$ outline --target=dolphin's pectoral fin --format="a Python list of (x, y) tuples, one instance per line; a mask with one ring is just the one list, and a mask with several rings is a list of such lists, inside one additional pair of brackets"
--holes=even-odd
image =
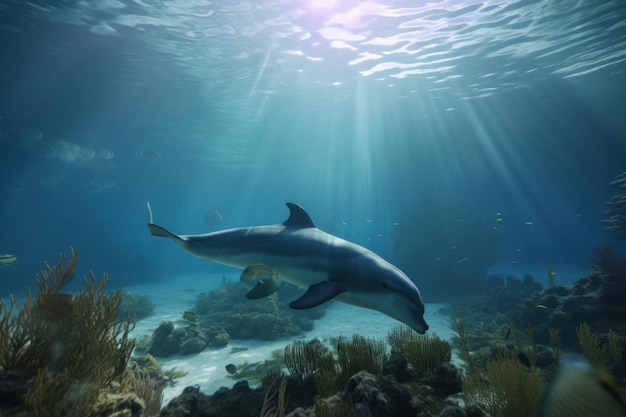
[(290, 303), (289, 306), (294, 309), (306, 309), (315, 307), (325, 302), (346, 291), (344, 287), (341, 283), (334, 281), (324, 281), (317, 284), (311, 285), (305, 293), (304, 295)]
[(281, 279), (275, 278), (259, 281), (252, 290), (249, 291), (245, 296), (250, 299), (259, 299), (270, 295), (277, 291), (284, 283)]

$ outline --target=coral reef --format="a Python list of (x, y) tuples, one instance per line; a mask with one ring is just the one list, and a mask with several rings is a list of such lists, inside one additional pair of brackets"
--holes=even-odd
[(525, 328), (530, 324), (535, 330), (538, 343), (548, 343), (549, 328), (561, 328), (562, 348), (569, 350), (578, 350), (578, 340), (575, 327), (580, 323), (588, 323), (595, 331), (606, 333), (611, 329), (618, 334), (626, 335), (626, 323), (623, 319), (626, 315), (626, 305), (623, 300), (626, 299), (626, 271), (624, 258), (618, 255), (611, 249), (603, 249), (596, 252), (594, 259), (595, 267), (588, 275), (567, 286), (558, 286), (534, 293), (530, 298), (522, 302), (509, 313), (509, 320)]
[(292, 285), (286, 284), (281, 288), (280, 293), (262, 300), (250, 300), (244, 297), (250, 288), (242, 282), (230, 283), (223, 280), (222, 286), (205, 294), (199, 294), (193, 311), (199, 316), (199, 328), (221, 327), (231, 339), (241, 339), (273, 340), (285, 337), (298, 335), (305, 331), (313, 330), (313, 320), (324, 316), (325, 305), (310, 309), (295, 311), (288, 307), (288, 300), (294, 300), (302, 294), (302, 290)]
[[(311, 388), (305, 381), (311, 381), (311, 377), (304, 379), (299, 375), (286, 376), (279, 386), (273, 384), (266, 390), (263, 386), (252, 390), (246, 381), (239, 381), (230, 389), (222, 388), (212, 395), (202, 394), (196, 387), (186, 387), (180, 396), (171, 401), (161, 412), (160, 417), (197, 417), (213, 415), (236, 415), (240, 417), (249, 417), (266, 416), (261, 411), (262, 404), (266, 403), (265, 410), (272, 416), (281, 415), (294, 416), (357, 416), (361, 415), (373, 417), (419, 415), (425, 417), (438, 415), (441, 410), (448, 408), (450, 413), (463, 411), (454, 401), (447, 398), (461, 390), (461, 375), (457, 368), (450, 364), (444, 364), (432, 373), (430, 377), (422, 379), (416, 378), (404, 383), (398, 382), (394, 375), (385, 373), (386, 366), (376, 375), (361, 370), (348, 378), (344, 387), (338, 389), (331, 395), (310, 396)], [(274, 402), (267, 405), (267, 398)], [(281, 396), (287, 400), (281, 402)]]
[(474, 312), (485, 314), (500, 314), (509, 312), (511, 308), (530, 296), (536, 291), (541, 291), (543, 287), (540, 282), (535, 281), (532, 275), (527, 274), (521, 279), (513, 275), (495, 274), (489, 274), (481, 284), (478, 292), (473, 292), (457, 300), (465, 308), (467, 313)]
[(227, 345), (229, 338), (224, 329), (218, 326), (214, 326), (204, 329), (192, 324), (182, 327), (175, 327), (174, 323), (170, 321), (163, 321), (154, 331), (151, 337), (146, 340), (141, 340), (137, 347), (137, 349), (158, 357), (165, 357), (177, 354), (185, 355), (199, 353), (209, 346), (214, 347), (221, 347)]
[[(226, 346), (231, 338), (268, 340), (300, 334), (313, 329), (313, 319), (321, 317), (324, 313), (323, 307), (295, 312), (287, 307), (287, 303), (275, 295), (264, 300), (247, 300), (244, 295), (249, 289), (244, 283), (230, 283), (223, 277), (222, 286), (206, 294), (199, 294), (193, 311), (198, 320), (178, 328), (172, 321), (165, 321), (160, 324), (150, 337), (141, 339), (137, 342), (137, 349), (158, 357), (164, 357), (176, 354), (188, 355), (200, 352), (209, 347), (219, 347)], [(285, 292), (287, 297), (297, 298), (296, 287), (285, 285), (281, 292)]]
[(210, 396), (201, 393), (198, 388), (190, 387), (185, 388), (180, 396), (175, 398), (161, 410), (160, 417), (176, 417), (183, 416), (193, 417), (226, 415), (230, 416), (247, 417), (257, 417), (260, 415), (262, 406), (265, 396), (264, 388), (251, 389), (247, 381), (239, 381), (230, 389), (226, 388), (222, 388)]
[(127, 315), (132, 317), (136, 320), (150, 316), (154, 311), (154, 305), (150, 299), (145, 295), (133, 293), (123, 292), (122, 295), (121, 307), (119, 313), (119, 318), (124, 319)]
[[(20, 306), (12, 296), (9, 305), (0, 300), (0, 365), (5, 377), (13, 378), (17, 375), (25, 381), (29, 381), (27, 388), (19, 400), (19, 407), (24, 406), (30, 415), (96, 416), (103, 409), (111, 408), (111, 398), (117, 394), (110, 390), (111, 384), (121, 379), (128, 363), (134, 344), (128, 336), (134, 324), (130, 318), (122, 322), (117, 319), (122, 296), (121, 289), (109, 294), (105, 290), (109, 279), (105, 273), (99, 281), (92, 272), (89, 277), (84, 277), (84, 288), (76, 295), (60, 293), (64, 287), (73, 277), (76, 271), (77, 257), (73, 249), (69, 259), (65, 265), (62, 253), (55, 267), (48, 265), (37, 277), (38, 292), (35, 298), (29, 293)], [(137, 403), (129, 401), (114, 401), (118, 410), (126, 405), (131, 409), (129, 415), (139, 415), (143, 406), (138, 409)], [(5, 408), (6, 404), (0, 404), (0, 413)]]

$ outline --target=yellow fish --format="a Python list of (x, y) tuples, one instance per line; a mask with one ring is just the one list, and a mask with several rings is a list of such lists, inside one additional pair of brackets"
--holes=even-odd
[(183, 315), (183, 319), (184, 319), (191, 322), (195, 322), (197, 321), (197, 317), (195, 313), (190, 311), (185, 311)]
[(464, 258), (457, 260), (457, 263), (462, 263), (468, 260), (469, 259), (468, 257), (464, 257)]
[(240, 277), (241, 281), (254, 281), (270, 279), (274, 276), (278, 277), (278, 270), (273, 270), (267, 265), (262, 263), (258, 263), (247, 266), (242, 273)]
[(542, 304), (539, 304), (535, 307), (542, 309), (547, 309), (547, 306), (546, 306)]
[(523, 223), (526, 225), (533, 225), (533, 222), (531, 221), (527, 221)]
[(17, 258), (15, 255), (5, 254), (0, 254), (0, 267), (6, 267), (12, 265), (15, 261), (16, 263)]

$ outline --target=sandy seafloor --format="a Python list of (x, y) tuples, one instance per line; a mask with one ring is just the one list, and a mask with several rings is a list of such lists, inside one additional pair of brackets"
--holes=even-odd
[[(165, 388), (162, 406), (165, 406), (187, 386), (199, 387), (200, 391), (208, 395), (212, 394), (221, 387), (231, 387), (237, 380), (228, 374), (224, 368), (228, 364), (240, 365), (245, 362), (254, 363), (270, 359), (272, 351), (283, 348), (296, 339), (312, 340), (314, 337), (326, 342), (332, 337), (350, 337), (354, 334), (386, 340), (387, 332), (401, 323), (379, 312), (333, 301), (326, 309), (326, 316), (314, 321), (314, 329), (300, 336), (273, 341), (243, 340), (231, 339), (228, 345), (222, 348), (209, 348), (196, 355), (178, 355), (156, 358), (165, 371), (173, 368), (187, 372), (186, 376), (177, 379), (174, 386)], [(192, 309), (198, 294), (209, 291), (221, 285), (221, 275), (202, 276), (181, 276), (157, 284), (126, 286), (123, 291), (147, 295), (155, 305), (154, 313), (150, 316), (137, 321), (131, 337), (151, 334), (163, 320), (172, 320), (177, 327), (186, 325), (181, 320), (183, 312)], [(425, 318), (430, 327), (429, 333), (450, 341), (452, 335), (448, 317), (437, 313), (444, 304), (427, 304)], [(231, 347), (248, 347), (246, 351), (231, 353)], [(142, 354), (135, 351), (136, 356)]]

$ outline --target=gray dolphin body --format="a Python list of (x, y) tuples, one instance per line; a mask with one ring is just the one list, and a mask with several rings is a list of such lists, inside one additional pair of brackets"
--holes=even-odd
[(417, 287), (401, 270), (366, 248), (331, 235), (317, 228), (303, 208), (293, 203), (287, 203), (291, 215), (283, 224), (230, 229), (199, 235), (177, 235), (154, 223), (151, 209), (148, 202), (149, 218), (148, 226), (152, 235), (169, 238), (187, 252), (202, 259), (238, 268), (254, 270), (254, 265), (263, 265), (267, 268), (256, 285), (246, 296), (250, 298), (261, 298), (275, 292), (284, 281), (309, 289), (301, 297), (290, 303), (290, 307), (296, 309), (312, 308), (331, 299), (379, 311), (406, 324), (419, 333), (424, 333), (429, 328), (423, 317), (424, 305)]

